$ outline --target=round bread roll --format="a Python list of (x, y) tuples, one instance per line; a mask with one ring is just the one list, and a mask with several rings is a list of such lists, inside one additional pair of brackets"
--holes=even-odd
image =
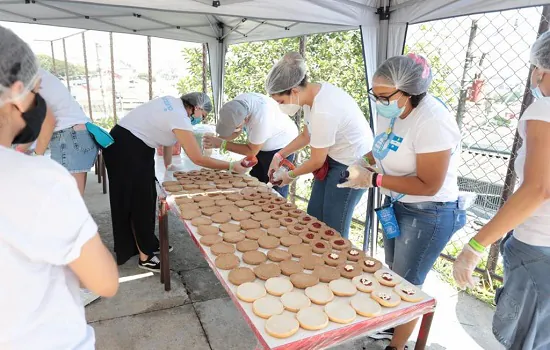
[(223, 239), (225, 242), (232, 243), (237, 243), (242, 241), (245, 239), (245, 235), (243, 233), (237, 232), (227, 232), (223, 234)]
[(388, 270), (379, 270), (374, 273), (375, 277), (381, 285), (387, 286), (389, 287), (393, 287), (402, 282), (403, 279), (392, 271)]
[(354, 321), (356, 317), (356, 313), (354, 309), (348, 303), (341, 301), (334, 301), (327, 304), (324, 309), (325, 312), (331, 321), (337, 323), (342, 324), (346, 324), (350, 323)]
[(217, 235), (208, 235), (200, 238), (200, 243), (204, 245), (209, 247), (215, 244), (220, 243), (224, 240), (223, 239), (221, 236)]
[(324, 284), (319, 284), (312, 287), (306, 288), (305, 293), (308, 298), (314, 303), (320, 305), (324, 305), (330, 302), (334, 299), (334, 294), (329, 287)]
[(263, 263), (267, 261), (267, 256), (262, 252), (256, 250), (254, 251), (249, 251), (245, 252), (242, 256), (243, 261), (247, 264), (252, 265), (258, 265)]
[(350, 299), (350, 304), (355, 311), (360, 315), (364, 317), (375, 317), (379, 315), (382, 311), (381, 306), (368, 295), (362, 294), (358, 294)]
[(232, 254), (220, 254), (215, 260), (215, 266), (222, 270), (231, 270), (239, 266), (240, 261), (238, 257), (236, 255)]
[(282, 277), (274, 277), (269, 279), (265, 283), (265, 287), (268, 293), (275, 296), (281, 296), (286, 293), (292, 291), (293, 287), (292, 283), (290, 282), (288, 278)]
[(251, 282), (247, 282), (240, 285), (237, 289), (237, 296), (240, 300), (251, 303), (265, 296), (266, 296), (266, 291), (264, 287), (258, 283)]
[(398, 306), (401, 302), (401, 298), (394, 292), (390, 289), (384, 288), (379, 289), (375, 290), (371, 293), (371, 298), (377, 302), (382, 306), (390, 308)]
[(311, 306), (311, 301), (304, 293), (296, 291), (297, 292), (288, 292), (282, 295), (280, 300), (283, 304), (286, 310), (293, 312), (297, 312), (304, 308)]
[(195, 219), (191, 220), (191, 224), (196, 227), (200, 226), (201, 225), (210, 225), (212, 224), (212, 220), (209, 218), (202, 216), (201, 217), (193, 218)]
[(284, 339), (289, 337), (295, 334), (299, 329), (300, 325), (297, 319), (287, 314), (282, 314), (280, 315), (275, 315), (271, 317), (266, 321), (265, 325), (265, 329), (266, 333), (276, 338)]
[(267, 319), (274, 315), (278, 315), (283, 313), (284, 309), (283, 304), (279, 300), (279, 299), (272, 296), (266, 296), (261, 298), (254, 301), (252, 307), (254, 314), (262, 318)]
[(352, 283), (362, 292), (369, 293), (376, 289), (377, 289), (381, 286), (375, 277), (371, 275), (362, 274), (364, 275), (357, 276), (352, 279)]
[(258, 242), (254, 240), (250, 240), (244, 239), (246, 240), (241, 241), (236, 244), (236, 249), (241, 252), (243, 253), (251, 251), (256, 251), (259, 247)]
[(335, 295), (344, 297), (348, 296), (352, 296), (356, 294), (357, 292), (357, 288), (353, 283), (348, 280), (340, 279), (332, 281), (329, 284), (329, 288), (333, 291)]
[(242, 267), (238, 267), (232, 270), (231, 270), (228, 276), (228, 280), (233, 284), (238, 286), (244, 283), (249, 282), (253, 282), (256, 278), (256, 277), (254, 273), (250, 268)]
[(409, 283), (404, 282), (394, 287), (394, 291), (400, 296), (402, 300), (413, 303), (419, 302), (424, 299), (423, 295), (421, 294), (419, 288)]
[(319, 308), (314, 306), (312, 306), (302, 309), (297, 313), (296, 317), (301, 327), (304, 329), (313, 331), (320, 330), (328, 326), (329, 321), (328, 317), (324, 311)]

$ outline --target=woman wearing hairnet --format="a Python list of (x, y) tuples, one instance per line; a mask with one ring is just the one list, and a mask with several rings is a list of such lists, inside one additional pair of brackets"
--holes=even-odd
[(9, 30), (0, 26), (0, 165), (0, 251), (5, 263), (0, 266), (0, 274), (5, 281), (0, 289), (0, 349), (95, 349), (94, 330), (86, 324), (85, 313), (79, 294), (79, 283), (98, 295), (109, 297), (114, 295), (118, 288), (118, 271), (112, 256), (97, 233), (97, 226), (88, 211), (78, 189), (76, 181), (65, 168), (47, 157), (31, 157), (11, 149), (10, 145), (32, 143), (37, 139), (46, 115), (46, 103), (38, 91), (39, 81), (37, 60), (29, 46)]
[(496, 309), (493, 319), (493, 332), (498, 341), (508, 349), (550, 349), (550, 280), (548, 276), (550, 268), (550, 186), (550, 32), (546, 32), (537, 39), (531, 49), (531, 62), (534, 67), (531, 77), (531, 88), (533, 96), (536, 100), (525, 110), (519, 122), (518, 131), (523, 141), (515, 161), (515, 170), (520, 181), (520, 186), (491, 220), (464, 247), (454, 264), (453, 274), (459, 286), (474, 288), (472, 275), (475, 268), (485, 254), (486, 248), (504, 236), (500, 244), (504, 265), (504, 285), (496, 293)]
[(372, 149), (372, 132), (365, 117), (354, 99), (343, 90), (329, 83), (309, 83), (306, 73), (307, 69), (304, 58), (298, 53), (292, 52), (285, 55), (271, 70), (266, 81), (266, 90), (279, 105), (282, 112), (291, 116), (303, 109), (306, 125), (300, 135), (275, 155), (270, 166), (270, 172), (277, 170), (282, 159), (309, 145), (311, 149), (311, 157), (294, 170), (283, 173), (283, 185), (290, 183), (302, 175), (313, 173), (315, 178), (308, 206), (307, 212), (341, 233), (343, 237), (348, 237), (354, 209), (364, 193), (362, 189), (341, 188), (337, 187), (343, 171), (358, 158)]
[(227, 162), (203, 156), (200, 148), (193, 133), (193, 125), (199, 123), (212, 109), (211, 101), (205, 93), (193, 92), (179, 98), (168, 96), (158, 98), (141, 105), (124, 116), (110, 133), (116, 142), (104, 150), (104, 155), (109, 181), (111, 212), (116, 257), (119, 265), (123, 264), (130, 258), (139, 253), (138, 267), (155, 272), (160, 272), (160, 261), (156, 256), (159, 250), (159, 242), (154, 233), (155, 227), (156, 198), (155, 173), (155, 148), (164, 146), (164, 163), (167, 169), (171, 169), (173, 145), (179, 142), (190, 159), (195, 165), (216, 169), (223, 169), (243, 173), (247, 170), (237, 162)]
[[(269, 182), (268, 170), (274, 155), (298, 136), (298, 130), (295, 123), (286, 115), (282, 113), (274, 100), (264, 95), (253, 93), (244, 93), (223, 105), (219, 112), (219, 117), (216, 128), (219, 137), (209, 136), (204, 136), (204, 144), (206, 148), (219, 148), (247, 156), (257, 156), (258, 163), (252, 167), (250, 175), (265, 183)], [(246, 144), (230, 142), (240, 135), (243, 130), (246, 134), (247, 140)], [(288, 186), (274, 187), (285, 199), (288, 194)], [(293, 154), (286, 158), (293, 162)]]
[[(422, 286), (429, 271), (453, 234), (465, 224), (465, 211), (458, 207), (459, 191), (457, 181), (457, 172), (460, 156), (461, 136), (456, 121), (443, 104), (427, 92), (432, 80), (431, 68), (423, 57), (413, 54), (389, 58), (374, 73), (371, 97), (376, 104), (378, 123), (373, 150), (348, 169), (349, 177), (342, 187), (361, 188), (380, 187), (383, 194), (387, 195), (384, 207), (377, 210), (384, 229), (384, 242), (385, 260), (389, 267), (414, 285)], [(391, 344), (387, 349), (402, 350), (415, 326), (416, 320), (396, 328)], [(391, 232), (389, 227), (399, 227)], [(369, 166), (376, 165), (378, 169), (374, 169)]]

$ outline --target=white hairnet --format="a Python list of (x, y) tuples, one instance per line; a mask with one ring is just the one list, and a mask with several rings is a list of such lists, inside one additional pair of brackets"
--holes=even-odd
[(250, 115), (250, 108), (246, 102), (242, 100), (234, 100), (230, 101), (223, 105), (219, 112), (219, 118), (216, 127), (216, 132), (222, 137), (227, 137), (231, 135), (239, 125), (243, 123), (247, 116)]
[(278, 62), (273, 66), (266, 79), (266, 90), (269, 95), (280, 93), (295, 87), (299, 85), (306, 75), (307, 67), (305, 60), (298, 52), (289, 52)]
[[(38, 77), (38, 63), (36, 57), (28, 45), (20, 38), (10, 30), (0, 26), (0, 105), (23, 98), (29, 91), (33, 89)], [(16, 81), (21, 81), (24, 86), (24, 92), (17, 96), (11, 96), (10, 92), (10, 88)]]
[(212, 103), (209, 97), (206, 93), (198, 92), (190, 92), (192, 93), (185, 94), (181, 96), (182, 101), (194, 107), (198, 107), (209, 113), (212, 111), (213, 107)]
[(432, 80), (432, 73), (428, 61), (422, 56), (411, 53), (405, 56), (395, 56), (388, 59), (376, 70), (373, 78), (383, 78), (388, 84), (378, 84), (378, 86), (386, 86), (393, 87), (410, 95), (418, 95), (427, 92)]
[(550, 31), (547, 31), (539, 36), (539, 37), (534, 43), (531, 48), (531, 52), (530, 59), (531, 64), (541, 69), (545, 70), (550, 71)]

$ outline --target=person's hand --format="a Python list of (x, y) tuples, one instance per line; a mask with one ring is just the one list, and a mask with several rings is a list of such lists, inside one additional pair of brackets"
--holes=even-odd
[(368, 169), (356, 164), (352, 164), (354, 165), (349, 166), (346, 171), (347, 177), (343, 183), (337, 185), (338, 188), (367, 189), (372, 187), (372, 180), (374, 173), (371, 169)]
[(475, 287), (475, 283), (472, 275), (476, 267), (482, 258), (483, 254), (475, 250), (468, 244), (466, 244), (454, 263), (453, 266), (453, 276), (459, 287), (463, 289), (466, 287), (473, 288)]
[(358, 165), (362, 167), (363, 168), (368, 168), (372, 167), (368, 161), (363, 157), (362, 157), (358, 159), (351, 165)]
[(205, 149), (218, 149), (220, 148), (222, 143), (222, 139), (219, 138), (214, 136), (208, 135), (204, 135), (203, 138), (203, 145)]
[(166, 168), (166, 171), (183, 171), (183, 169), (173, 164), (169, 164)]
[(278, 153), (276, 153), (273, 157), (269, 167), (268, 174), (267, 174), (270, 179), (271, 179), (272, 174), (278, 170), (280, 166), (280, 162), (282, 161), (283, 157)]
[(232, 162), (232, 166), (231, 171), (239, 174), (243, 174), (247, 172), (251, 168), (247, 168), (241, 165), (242, 160), (241, 160), (237, 162)]
[(296, 177), (291, 177), (290, 171), (286, 171), (282, 173), (280, 181), (282, 182), (276, 186), (281, 187), (283, 187), (288, 185), (292, 183), (292, 182), (296, 180)]

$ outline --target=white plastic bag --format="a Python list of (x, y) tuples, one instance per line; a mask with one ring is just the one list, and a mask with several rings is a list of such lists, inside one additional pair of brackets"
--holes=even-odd
[(195, 137), (204, 156), (211, 157), (212, 155), (212, 149), (204, 149), (203, 142), (203, 137), (206, 135), (215, 135), (216, 129), (215, 125), (203, 124), (198, 124), (193, 127), (193, 132)]

